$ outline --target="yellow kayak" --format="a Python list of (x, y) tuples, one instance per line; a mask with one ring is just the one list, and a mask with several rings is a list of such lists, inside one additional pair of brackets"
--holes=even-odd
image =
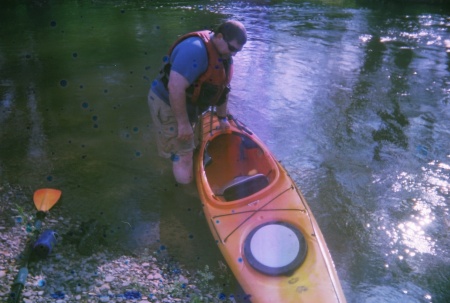
[(230, 115), (231, 129), (222, 132), (216, 115), (206, 112), (200, 121), (201, 142), (195, 157), (195, 176), (206, 219), (221, 252), (236, 278), (253, 303), (264, 302), (277, 303), (298, 302), (319, 303), (346, 302), (335, 267), (322, 234), (305, 199), (285, 170), (261, 141), (245, 126)]

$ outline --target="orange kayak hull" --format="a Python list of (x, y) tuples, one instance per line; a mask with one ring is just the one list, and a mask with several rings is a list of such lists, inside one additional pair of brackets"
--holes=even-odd
[(231, 129), (224, 132), (219, 129), (219, 123), (216, 116), (206, 111), (200, 122), (201, 142), (195, 157), (195, 173), (197, 186), (207, 222), (219, 248), (233, 274), (253, 303), (264, 302), (342, 302), (346, 301), (335, 267), (320, 229), (304, 197), (285, 170), (259, 138), (239, 122), (231, 120)]

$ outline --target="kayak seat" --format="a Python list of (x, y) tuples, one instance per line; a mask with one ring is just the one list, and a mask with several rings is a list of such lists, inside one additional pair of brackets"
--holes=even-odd
[(268, 186), (269, 182), (268, 178), (262, 174), (256, 174), (249, 176), (241, 176), (234, 178), (231, 182), (224, 186), (221, 194), (226, 201), (232, 201), (244, 198), (253, 194), (259, 191)]

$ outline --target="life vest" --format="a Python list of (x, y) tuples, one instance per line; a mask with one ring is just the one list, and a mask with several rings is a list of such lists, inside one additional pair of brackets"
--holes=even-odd
[[(173, 49), (181, 42), (186, 39), (192, 37), (198, 37), (202, 39), (206, 47), (208, 59), (208, 65), (207, 69), (186, 91), (187, 101), (193, 104), (197, 105), (201, 108), (206, 108), (212, 105), (222, 105), (226, 100), (227, 95), (230, 89), (229, 83), (230, 84), (233, 72), (232, 58), (226, 60), (221, 58), (213, 43), (210, 38), (210, 31), (203, 31), (191, 32), (180, 37), (172, 46), (169, 51), (169, 58), (172, 53)], [(167, 90), (167, 87), (171, 65), (168, 59), (161, 72), (161, 78)]]

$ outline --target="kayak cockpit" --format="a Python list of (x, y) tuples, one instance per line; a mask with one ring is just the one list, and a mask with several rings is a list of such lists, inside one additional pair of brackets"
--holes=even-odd
[(212, 192), (220, 201), (227, 202), (242, 199), (252, 195), (262, 190), (267, 187), (275, 180), (277, 168), (276, 164), (272, 157), (255, 141), (251, 137), (239, 132), (232, 132), (230, 133), (223, 133), (213, 137), (206, 145), (203, 157), (203, 163), (206, 179)]

